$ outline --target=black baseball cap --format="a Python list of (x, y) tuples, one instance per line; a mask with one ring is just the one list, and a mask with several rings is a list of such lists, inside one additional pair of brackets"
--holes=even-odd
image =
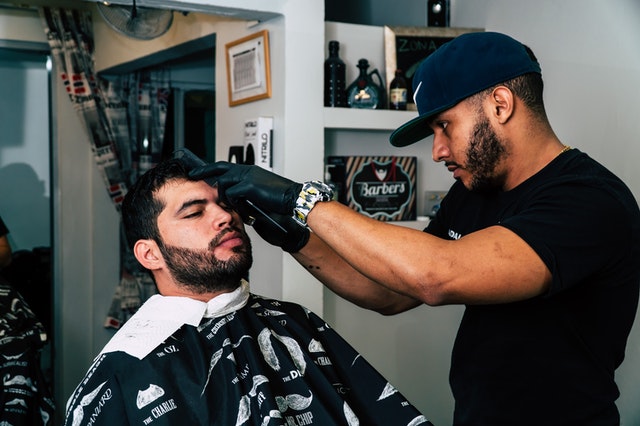
[(541, 66), (528, 51), (525, 45), (507, 35), (494, 32), (474, 32), (461, 35), (444, 44), (427, 57), (420, 65), (413, 79), (414, 101), (420, 115), (397, 129), (389, 136), (392, 146), (401, 147), (412, 144), (433, 134), (432, 129), (426, 124), (433, 116), (454, 106), (466, 98), (490, 87), (527, 73), (541, 73)]

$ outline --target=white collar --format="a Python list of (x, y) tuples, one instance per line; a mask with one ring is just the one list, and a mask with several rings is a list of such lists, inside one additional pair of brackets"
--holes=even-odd
[(193, 326), (198, 326), (203, 318), (214, 318), (224, 316), (245, 306), (249, 297), (249, 283), (243, 279), (240, 286), (234, 291), (217, 296), (205, 303), (191, 298), (185, 297), (155, 295), (149, 298), (112, 338), (103, 349), (99, 355), (117, 351), (122, 351), (141, 359), (147, 355), (181, 327), (185, 324)]

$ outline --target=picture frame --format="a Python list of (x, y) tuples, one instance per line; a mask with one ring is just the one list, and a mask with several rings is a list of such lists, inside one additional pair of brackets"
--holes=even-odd
[(235, 106), (241, 104), (271, 97), (270, 53), (269, 48), (269, 34), (267, 29), (225, 44), (229, 106)]
[(462, 34), (472, 32), (481, 32), (485, 30), (481, 28), (426, 27), (392, 26), (384, 26), (384, 36), (385, 70), (388, 83), (392, 80), (397, 69), (401, 70), (408, 86), (407, 105), (407, 110), (417, 110), (413, 100), (412, 79), (421, 62), (443, 44)]

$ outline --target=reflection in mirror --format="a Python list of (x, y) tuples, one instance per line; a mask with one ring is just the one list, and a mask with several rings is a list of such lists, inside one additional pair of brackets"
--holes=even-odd
[(168, 65), (171, 72), (171, 99), (167, 116), (163, 155), (166, 159), (175, 149), (186, 148), (207, 162), (215, 161), (215, 87), (214, 83), (215, 69), (215, 37), (209, 37), (210, 46), (173, 61)]
[[(48, 46), (20, 45), (18, 50), (10, 47), (0, 48), (0, 93), (5, 107), (0, 109), (0, 127), (2, 134), (0, 141), (0, 215), (9, 232), (7, 236), (12, 250), (12, 263), (0, 271), (0, 342), (2, 357), (0, 364), (6, 387), (12, 377), (23, 376), (44, 393), (51, 394), (53, 375), (53, 298), (51, 242), (52, 238), (51, 211), (50, 99), (49, 95), (50, 77)], [(42, 376), (36, 378), (14, 369), (23, 364)], [(17, 291), (29, 308), (16, 310), (16, 297), (13, 291)]]

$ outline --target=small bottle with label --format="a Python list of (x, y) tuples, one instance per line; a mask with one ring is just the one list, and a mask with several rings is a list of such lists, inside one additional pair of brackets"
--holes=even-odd
[(390, 82), (389, 101), (389, 109), (394, 110), (407, 110), (407, 84), (405, 79), (401, 70), (396, 70), (394, 79)]

